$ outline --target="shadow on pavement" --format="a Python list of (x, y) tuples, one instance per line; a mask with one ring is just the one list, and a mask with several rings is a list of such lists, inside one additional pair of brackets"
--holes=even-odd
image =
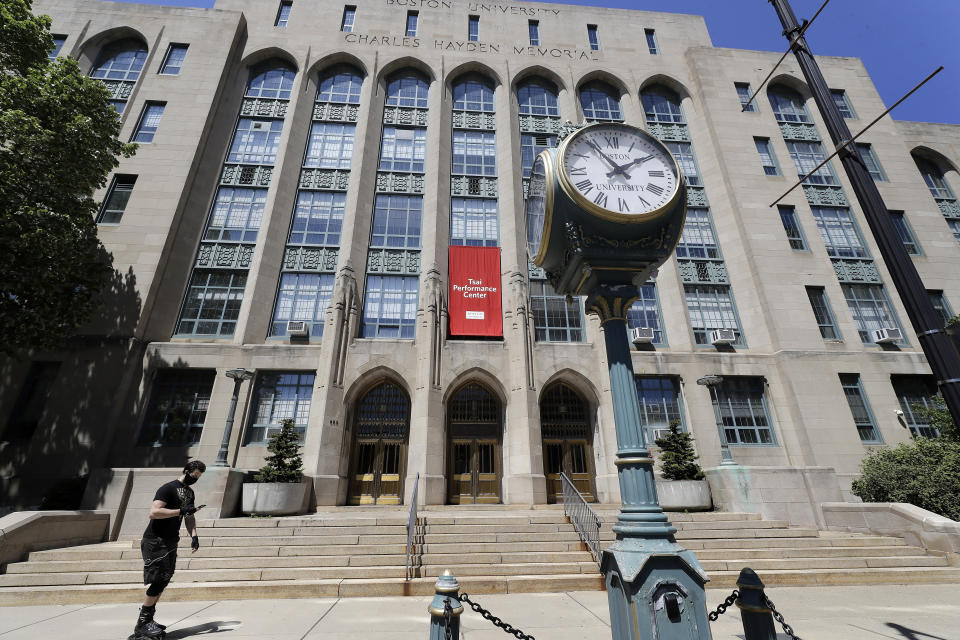
[(232, 631), (236, 629), (241, 623), (240, 621), (216, 621), (169, 631), (165, 636), (166, 640), (173, 640), (189, 638), (194, 636), (211, 634)]
[(907, 640), (922, 640), (925, 638), (937, 640), (949, 640), (949, 639), (914, 630), (896, 623), (886, 622), (886, 626), (897, 631), (902, 636)]

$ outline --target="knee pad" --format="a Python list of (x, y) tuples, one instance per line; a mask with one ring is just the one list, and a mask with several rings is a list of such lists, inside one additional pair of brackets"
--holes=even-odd
[(151, 597), (155, 597), (160, 595), (169, 583), (169, 580), (162, 580), (151, 583), (145, 594)]

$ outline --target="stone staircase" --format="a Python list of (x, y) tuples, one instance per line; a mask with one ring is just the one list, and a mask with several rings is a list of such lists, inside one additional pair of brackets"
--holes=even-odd
[[(164, 600), (199, 600), (407, 595), (432, 595), (436, 578), (445, 568), (454, 571), (467, 593), (546, 592), (604, 589), (597, 565), (558, 506), (522, 507), (492, 505), (488, 506), (430, 506), (421, 511), (415, 579), (405, 581), (406, 511), (402, 508), (338, 507), (307, 516), (280, 518), (239, 518), (199, 521), (202, 549), (191, 555), (188, 538), (182, 538), (177, 574), (165, 593)], [(907, 545), (899, 538), (828, 532), (788, 526), (784, 522), (764, 520), (754, 513), (670, 513), (679, 542), (696, 553), (715, 587), (732, 587), (741, 568), (753, 567), (769, 586), (932, 582), (960, 584), (960, 567), (951, 567), (946, 558)], [(135, 601), (143, 596), (142, 566), (138, 538), (126, 537), (115, 542), (35, 552), (24, 562), (9, 564), (0, 578), (0, 605), (88, 603)], [(599, 504), (597, 510), (603, 522), (601, 537), (607, 545), (615, 539), (611, 529), (619, 507)]]

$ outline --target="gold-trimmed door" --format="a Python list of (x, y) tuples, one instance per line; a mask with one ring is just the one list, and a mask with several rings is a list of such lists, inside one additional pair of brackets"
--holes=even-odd
[(591, 433), (587, 402), (574, 390), (564, 383), (556, 383), (544, 392), (540, 404), (541, 429), (543, 445), (543, 462), (547, 488), (547, 498), (550, 503), (562, 502), (562, 482), (560, 474), (565, 473), (586, 500), (592, 502), (596, 501)]
[(501, 502), (500, 492), (501, 474), (501, 441), (500, 437), (502, 426), (500, 402), (487, 388), (475, 383), (470, 383), (457, 390), (451, 398), (448, 408), (448, 502), (452, 504), (491, 504)]
[(354, 441), (351, 464), (349, 504), (400, 504), (402, 500), (409, 427), (409, 401), (403, 390), (393, 383), (385, 382), (368, 391), (358, 402), (354, 422)]

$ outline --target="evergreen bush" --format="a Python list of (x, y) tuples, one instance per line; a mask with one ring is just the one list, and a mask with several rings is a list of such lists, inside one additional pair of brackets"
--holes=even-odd
[(693, 435), (679, 431), (679, 421), (675, 420), (670, 423), (668, 434), (655, 440), (656, 446), (660, 448), (661, 470), (664, 477), (669, 480), (703, 480), (704, 474), (696, 460), (700, 457), (695, 454), (693, 446)]
[(261, 468), (254, 478), (257, 483), (299, 483), (302, 479), (302, 458), (300, 454), (300, 437), (295, 428), (295, 423), (293, 419), (288, 418), (281, 421), (281, 429), (277, 432), (270, 436), (267, 448), (271, 455), (267, 456), (266, 460), (267, 464)]
[(852, 491), (865, 502), (902, 502), (911, 504), (954, 520), (960, 520), (960, 442), (942, 438), (917, 438), (911, 442), (899, 444), (896, 448), (879, 450), (861, 461), (861, 477), (853, 482)]

